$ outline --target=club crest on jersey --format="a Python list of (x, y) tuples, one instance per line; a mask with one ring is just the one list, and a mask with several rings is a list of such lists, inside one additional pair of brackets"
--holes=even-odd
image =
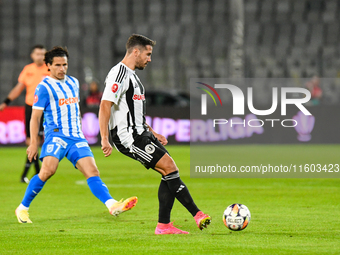
[(137, 95), (136, 93), (133, 97), (133, 100), (145, 100), (145, 95), (144, 94), (142, 95)]
[(36, 95), (34, 96), (34, 100), (33, 104), (34, 104), (38, 102), (38, 95)]
[(149, 144), (148, 143), (145, 147), (145, 151), (149, 154), (151, 154), (155, 152), (155, 147), (153, 145)]
[(66, 98), (59, 99), (59, 106), (72, 104), (74, 103), (78, 103), (78, 97), (71, 97), (73, 98), (69, 98), (65, 99)]
[(53, 151), (54, 145), (53, 144), (49, 144), (47, 147), (47, 153), (51, 153)]
[(118, 84), (116, 83), (112, 85), (111, 89), (113, 93), (116, 93), (118, 90)]

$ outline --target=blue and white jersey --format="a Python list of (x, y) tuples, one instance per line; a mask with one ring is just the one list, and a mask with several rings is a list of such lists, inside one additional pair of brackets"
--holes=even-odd
[(44, 110), (44, 131), (46, 137), (53, 133), (58, 136), (62, 136), (78, 138), (85, 138), (82, 132), (80, 116), (81, 116), (79, 105), (79, 83), (76, 78), (66, 75), (64, 80), (57, 80), (47, 76), (42, 82), (40, 82), (35, 91), (33, 109)]

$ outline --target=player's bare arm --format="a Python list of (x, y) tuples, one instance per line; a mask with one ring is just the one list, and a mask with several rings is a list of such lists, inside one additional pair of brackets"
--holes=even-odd
[(110, 117), (111, 111), (111, 107), (112, 107), (114, 103), (110, 101), (104, 100), (102, 100), (100, 105), (99, 114), (99, 122), (101, 138), (101, 143), (102, 147), (101, 148), (105, 156), (106, 157), (110, 156), (112, 152), (112, 147), (110, 143), (109, 142), (109, 136), (108, 125)]
[(147, 125), (149, 129), (153, 134), (159, 141), (162, 145), (166, 145), (168, 144), (168, 140), (162, 135), (157, 133), (147, 124), (145, 125)]
[[(25, 84), (20, 82), (18, 82), (16, 86), (11, 90), (5, 101), (8, 100), (10, 102), (16, 99), (22, 92), (25, 88)], [(0, 111), (4, 110), (8, 105), (8, 103), (4, 102), (1, 104), (0, 105)]]
[(29, 146), (27, 149), (27, 153), (29, 161), (31, 162), (34, 157), (35, 160), (38, 152), (39, 143), (39, 139), (38, 135), (39, 131), (41, 117), (43, 113), (43, 110), (33, 109), (30, 123), (31, 141)]

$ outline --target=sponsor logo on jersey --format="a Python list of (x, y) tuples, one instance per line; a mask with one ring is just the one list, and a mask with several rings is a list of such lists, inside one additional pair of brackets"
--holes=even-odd
[(34, 100), (33, 104), (34, 104), (38, 102), (38, 95), (36, 95), (34, 96)]
[(63, 148), (67, 149), (66, 148), (68, 144), (68, 143), (61, 139), (62, 138), (57, 137), (53, 137), (53, 140), (51, 140), (55, 143), (56, 143), (60, 144)]
[(88, 147), (89, 147), (88, 143), (86, 142), (78, 142), (80, 143), (76, 143), (77, 148)]
[(65, 99), (66, 98), (59, 99), (59, 106), (72, 104), (74, 103), (78, 103), (78, 97), (71, 97), (73, 98), (69, 98)]
[(111, 89), (113, 93), (116, 93), (118, 90), (118, 84), (116, 83), (112, 85)]
[(133, 100), (145, 100), (145, 95), (144, 94), (142, 95), (137, 95), (136, 93), (133, 97)]

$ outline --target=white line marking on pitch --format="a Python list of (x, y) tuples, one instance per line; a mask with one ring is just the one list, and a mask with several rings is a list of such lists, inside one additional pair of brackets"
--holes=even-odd
[[(158, 185), (156, 184), (106, 184), (107, 187), (118, 188), (151, 188), (158, 187)], [(87, 183), (87, 182), (83, 180), (78, 180), (80, 181), (76, 181), (75, 184), (80, 185), (86, 185)]]

